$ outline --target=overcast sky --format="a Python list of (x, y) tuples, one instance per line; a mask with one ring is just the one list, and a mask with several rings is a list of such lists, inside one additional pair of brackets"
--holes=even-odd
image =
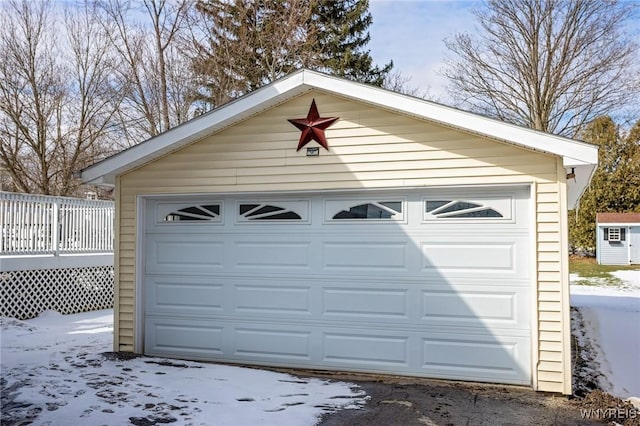
[(403, 75), (412, 78), (408, 85), (418, 87), (423, 91), (427, 90), (442, 101), (447, 100), (443, 89), (447, 81), (437, 73), (442, 66), (447, 51), (443, 40), (457, 32), (467, 31), (473, 32), (474, 18), (471, 12), (473, 8), (482, 4), (478, 1), (436, 0), (409, 1), (405, 0), (370, 0), (370, 10), (374, 21), (370, 28), (371, 40), (369, 46), (375, 63), (382, 65), (393, 59), (395, 69), (401, 71)]

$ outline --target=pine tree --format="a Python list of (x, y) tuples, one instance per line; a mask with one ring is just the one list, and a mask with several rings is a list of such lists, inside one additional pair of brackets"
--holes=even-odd
[(241, 0), (234, 1), (211, 0), (201, 0), (196, 3), (196, 9), (207, 26), (200, 31), (204, 36), (195, 42), (195, 53), (192, 59), (193, 70), (200, 76), (200, 98), (212, 108), (271, 82), (299, 68), (306, 67), (361, 82), (381, 86), (393, 65), (391, 61), (383, 67), (374, 66), (370, 53), (365, 49), (370, 39), (368, 29), (372, 22), (367, 0)]
[(369, 5), (369, 0), (321, 0), (315, 3), (313, 16), (320, 48), (321, 62), (319, 69), (328, 73), (360, 82), (381, 86), (394, 65), (392, 61), (382, 67), (374, 66), (370, 51), (365, 50), (371, 38), (368, 30), (372, 23), (372, 16), (368, 9)]
[(625, 142), (620, 152), (620, 162), (617, 170), (616, 179), (618, 182), (618, 186), (621, 191), (619, 200), (621, 211), (628, 212), (640, 212), (640, 120), (638, 120), (625, 138)]
[(622, 136), (614, 121), (609, 117), (600, 117), (590, 122), (582, 135), (583, 140), (599, 146), (599, 165), (591, 181), (590, 185), (581, 198), (579, 208), (569, 212), (569, 238), (571, 247), (594, 251), (596, 244), (596, 214), (600, 212), (640, 212), (640, 121), (638, 121), (628, 134)]
[(200, 78), (200, 98), (212, 107), (216, 107), (229, 100), (256, 89), (310, 62), (310, 45), (316, 41), (305, 28), (311, 16), (311, 7), (308, 0), (264, 0), (260, 1), (244, 0), (231, 2), (217, 0), (197, 1), (196, 7), (207, 26), (201, 31), (206, 37), (195, 42), (195, 54), (192, 59), (193, 70)]

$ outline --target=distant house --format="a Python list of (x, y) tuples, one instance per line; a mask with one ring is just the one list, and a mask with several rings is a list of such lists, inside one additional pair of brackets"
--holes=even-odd
[(597, 260), (599, 264), (621, 265), (632, 264), (640, 264), (640, 213), (597, 213)]

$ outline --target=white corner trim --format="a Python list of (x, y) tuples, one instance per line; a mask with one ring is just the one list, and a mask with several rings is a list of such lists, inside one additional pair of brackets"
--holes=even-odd
[[(569, 275), (569, 267), (568, 260), (569, 254), (568, 231), (568, 216), (563, 213), (567, 211), (567, 189), (566, 184), (558, 179), (560, 218), (560, 275), (562, 322), (561, 330), (562, 336), (562, 355), (563, 393), (569, 396), (572, 392), (571, 334)], [(564, 173), (564, 169), (558, 160), (558, 174)]]
[(529, 259), (530, 287), (530, 315), (531, 341), (531, 370), (532, 386), (534, 390), (539, 390), (538, 375), (538, 371), (540, 359), (539, 352), (540, 345), (539, 332), (539, 321), (540, 317), (539, 302), (538, 261), (539, 255), (538, 248), (537, 193), (538, 187), (535, 181), (529, 185), (529, 233), (530, 231), (529, 239), (531, 258)]
[(145, 241), (146, 217), (146, 198), (137, 195), (136, 200), (135, 224), (136, 228), (135, 232), (136, 238), (134, 268), (135, 301), (134, 306), (135, 311), (134, 316), (134, 353), (140, 354), (144, 354), (144, 332), (145, 328), (144, 319), (144, 293), (143, 288), (145, 265), (144, 259)]

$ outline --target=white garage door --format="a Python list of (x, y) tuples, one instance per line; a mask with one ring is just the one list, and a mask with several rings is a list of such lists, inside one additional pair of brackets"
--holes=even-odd
[(146, 204), (144, 299), (144, 352), (149, 355), (269, 365), (376, 372), (530, 385), (529, 189), (512, 187), (496, 189), (478, 188), (392, 192), (331, 193), (289, 196), (202, 196), (195, 198), (149, 199)]

